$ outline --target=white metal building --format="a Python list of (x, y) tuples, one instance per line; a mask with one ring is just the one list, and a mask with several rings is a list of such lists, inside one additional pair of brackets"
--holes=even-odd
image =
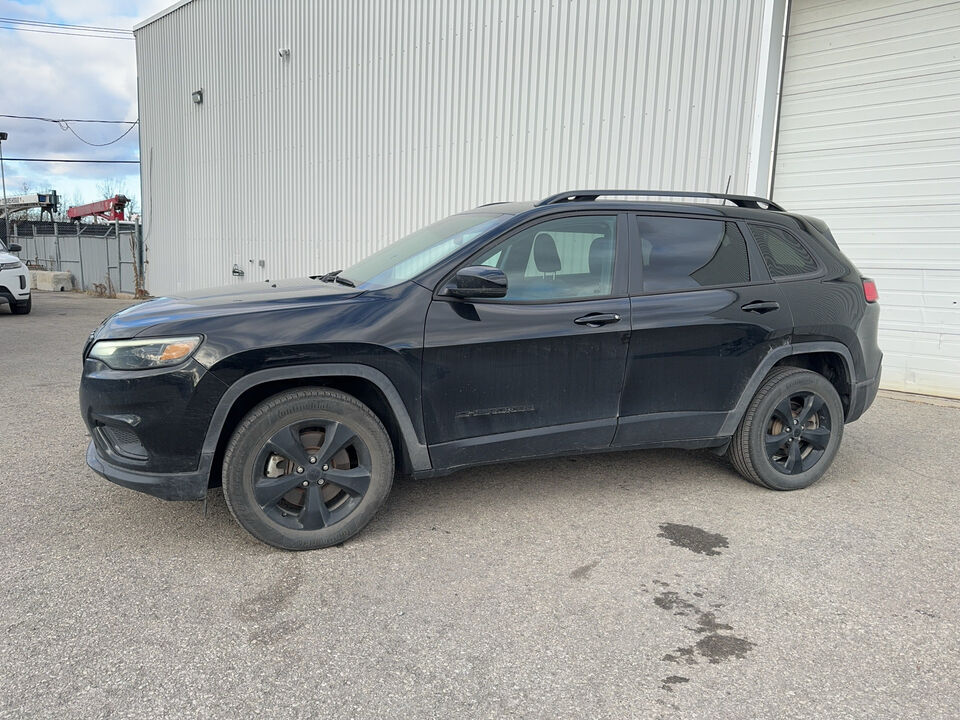
[(273, 0), (269, 3), (238, 3), (233, 0), (185, 0), (136, 26), (141, 128), (141, 168), (148, 288), (153, 294), (312, 273), (343, 267), (395, 238), (454, 211), (501, 199), (534, 199), (575, 187), (724, 190), (772, 196), (787, 208), (825, 218), (846, 252), (880, 283), (886, 387), (960, 397), (960, 3), (937, 0), (792, 0), (683, 0), (367, 0)]
[(829, 2), (825, 0), (795, 0), (792, 7), (784, 79), (774, 192), (777, 202), (826, 220), (844, 251), (864, 273), (877, 279), (882, 297), (880, 346), (884, 352), (883, 385), (888, 388), (960, 397), (960, 3), (931, 0), (872, 0), (868, 2)]

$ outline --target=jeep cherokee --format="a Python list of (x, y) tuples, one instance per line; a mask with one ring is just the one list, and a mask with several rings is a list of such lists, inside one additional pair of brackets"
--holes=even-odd
[(495, 203), (451, 216), (399, 240), (347, 269), (297, 280), (186, 293), (129, 307), (104, 321), (84, 345), (80, 408), (92, 438), (85, 458), (92, 469), (116, 483), (167, 499), (202, 500), (211, 486), (222, 484), (228, 507), (240, 525), (263, 542), (286, 549), (313, 549), (342, 542), (364, 528), (384, 501), (396, 474), (425, 478), (484, 463), (631, 448), (713, 448), (753, 483), (781, 491), (805, 488), (822, 476), (836, 456), (845, 424), (857, 420), (875, 399), (880, 375), (877, 287), (845, 257), (823, 221), (787, 212), (770, 200), (748, 196), (668, 191), (584, 190), (560, 193), (536, 203)]

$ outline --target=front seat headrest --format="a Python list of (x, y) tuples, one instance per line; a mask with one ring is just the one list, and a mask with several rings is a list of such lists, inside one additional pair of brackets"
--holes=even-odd
[(561, 271), (561, 263), (555, 241), (551, 234), (544, 232), (540, 232), (535, 236), (533, 249), (535, 263), (538, 271), (544, 273), (554, 273)]

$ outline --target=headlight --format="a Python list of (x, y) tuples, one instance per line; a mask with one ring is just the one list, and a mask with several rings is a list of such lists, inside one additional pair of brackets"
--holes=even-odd
[(16, 262), (0, 263), (0, 271), (6, 270), (17, 269), (21, 267), (21, 261), (14, 261)]
[(89, 353), (89, 357), (97, 359), (116, 370), (140, 370), (177, 365), (188, 359), (200, 344), (202, 338), (197, 335), (187, 337), (163, 338), (149, 338), (129, 340), (102, 340), (95, 343)]

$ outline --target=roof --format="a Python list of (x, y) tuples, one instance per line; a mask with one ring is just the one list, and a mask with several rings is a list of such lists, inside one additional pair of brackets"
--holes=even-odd
[(174, 12), (185, 5), (194, 1), (192, 0), (178, 0), (178, 1), (166, 8), (138, 23), (134, 25), (133, 30), (135, 33), (146, 26)]

